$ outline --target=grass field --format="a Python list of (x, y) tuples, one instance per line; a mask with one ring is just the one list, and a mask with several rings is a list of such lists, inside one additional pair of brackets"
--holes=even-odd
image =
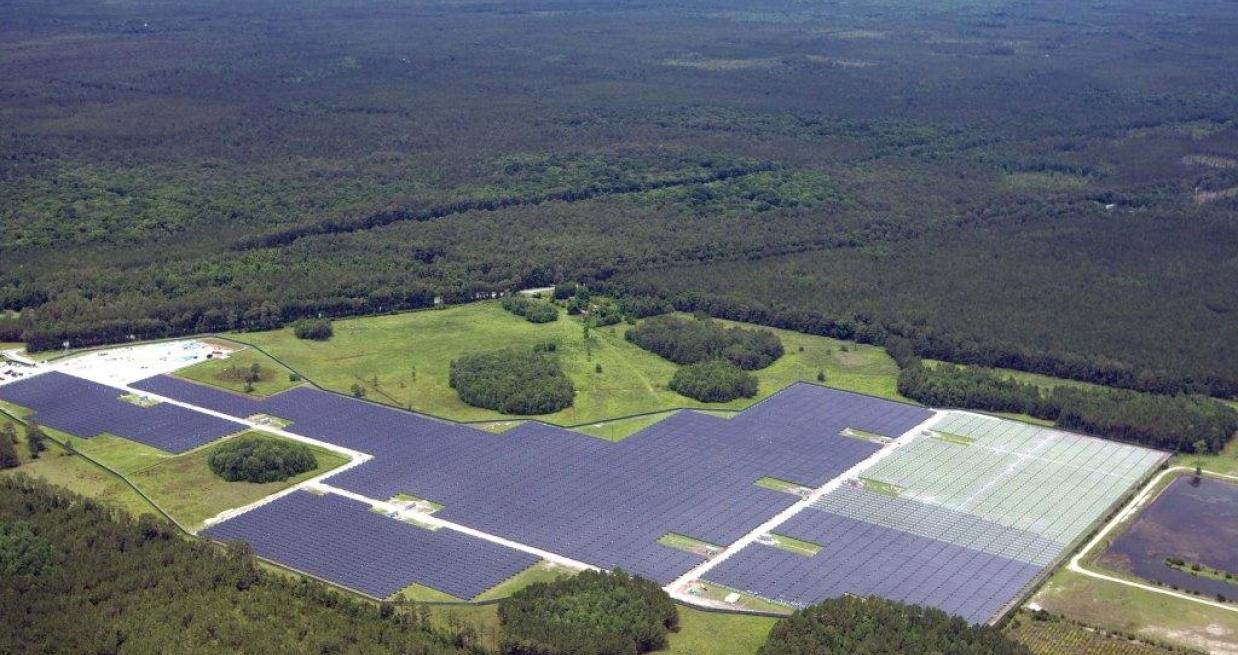
[(1049, 612), (1104, 629), (1131, 634), (1157, 642), (1165, 642), (1217, 653), (1238, 654), (1238, 613), (1212, 607), (1194, 602), (1081, 575), (1064, 569), (1056, 572), (1031, 600)]
[(251, 348), (247, 348), (235, 352), (225, 359), (211, 359), (177, 371), (176, 375), (189, 379), (244, 393), (245, 383), (245, 374), (253, 364), (258, 364), (261, 371), (260, 379), (253, 384), (252, 394), (256, 396), (265, 396), (285, 390), (300, 383), (289, 379), (290, 371), (269, 357)]
[[(348, 461), (344, 456), (319, 448), (312, 448), (319, 464), (316, 469), (282, 482), (260, 484), (224, 481), (210, 470), (206, 460), (222, 442), (215, 442), (179, 455), (175, 455), (113, 435), (101, 435), (88, 439), (78, 438), (43, 426), (43, 430), (55, 439), (70, 444), (74, 449), (123, 475), (164, 510), (192, 530), (206, 519), (224, 510), (249, 504), (270, 494), (344, 464)], [(52, 442), (48, 452), (35, 461), (30, 461), (24, 444), (19, 449), (25, 459), (23, 466), (5, 473), (24, 472), (77, 492), (121, 507), (136, 515), (145, 512), (155, 513), (155, 508), (121, 480), (82, 457), (65, 455), (63, 449)], [(26, 409), (0, 401), (0, 408), (21, 419), (30, 414)], [(263, 433), (248, 433), (275, 440), (283, 438)]]
[(1182, 652), (1143, 641), (1132, 640), (1130, 636), (1078, 624), (1055, 617), (1045, 620), (1034, 620), (1029, 612), (1018, 612), (1007, 622), (1004, 631), (1008, 637), (1027, 646), (1034, 655), (1171, 655)]
[[(223, 443), (216, 443), (170, 458), (151, 466), (129, 474), (131, 481), (180, 522), (190, 528), (198, 527), (203, 521), (225, 510), (246, 505), (269, 495), (347, 463), (347, 457), (319, 448), (311, 447), (318, 462), (318, 467), (282, 482), (261, 483), (229, 482), (219, 477), (209, 468), (208, 458)], [(266, 439), (279, 440), (284, 438), (264, 433), (248, 432)]]
[[(591, 330), (590, 343), (586, 345), (580, 320), (565, 316), (552, 323), (536, 325), (502, 310), (496, 302), (482, 302), (439, 310), (335, 321), (335, 336), (327, 343), (297, 340), (290, 329), (236, 335), (239, 340), (255, 344), (324, 387), (347, 394), (355, 383), (364, 386), (369, 399), (457, 420), (498, 420), (504, 415), (463, 404), (447, 382), (450, 361), (466, 353), (508, 346), (526, 348), (542, 343), (555, 342), (558, 360), (577, 388), (574, 407), (538, 418), (561, 425), (577, 425), (611, 418), (699, 404), (665, 388), (677, 366), (623, 340), (626, 324)], [(761, 383), (758, 397), (709, 407), (739, 409), (798, 380), (815, 380), (821, 370), (829, 385), (892, 398), (896, 397), (896, 365), (881, 349), (785, 331), (778, 331), (788, 354), (757, 375)]]

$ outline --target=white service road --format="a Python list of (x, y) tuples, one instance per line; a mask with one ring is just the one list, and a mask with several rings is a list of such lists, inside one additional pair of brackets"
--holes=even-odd
[[(1177, 466), (1166, 469), (1153, 478), (1121, 511), (1081, 549), (1070, 559), (1067, 566), (1068, 570), (1085, 576), (1198, 603), (1232, 612), (1238, 612), (1238, 606), (1173, 590), (1157, 585), (1138, 582), (1097, 572), (1083, 566), (1081, 562), (1087, 555), (1124, 521), (1138, 512), (1149, 499), (1159, 482), (1167, 476), (1193, 471), (1191, 467)], [(1238, 476), (1235, 476), (1205, 471), (1205, 476), (1238, 481)]]

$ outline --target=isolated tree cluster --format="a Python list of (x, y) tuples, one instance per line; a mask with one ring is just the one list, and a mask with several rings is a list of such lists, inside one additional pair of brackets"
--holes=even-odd
[(470, 405), (509, 414), (528, 415), (552, 413), (573, 405), (574, 387), (553, 356), (543, 350), (509, 348), (493, 351), (468, 354), (452, 362), (450, 366), (449, 382), (462, 401)]
[(557, 320), (559, 316), (558, 308), (553, 304), (549, 302), (516, 294), (505, 296), (502, 302), (502, 307), (509, 312), (523, 317), (531, 323), (548, 323)]
[(237, 437), (217, 447), (208, 458), (209, 467), (218, 475), (228, 481), (244, 481), (258, 483), (281, 481), (314, 469), (319, 465), (309, 446), (284, 440), (251, 435)]
[(333, 335), (333, 329), (332, 322), (328, 319), (314, 318), (298, 320), (293, 326), (294, 334), (297, 338), (307, 340), (325, 341), (330, 339)]
[(767, 367), (784, 354), (784, 349), (779, 337), (769, 330), (728, 327), (707, 318), (687, 319), (675, 316), (656, 316), (625, 332), (626, 339), (638, 346), (679, 364), (690, 364), (712, 360), (725, 360), (744, 370), (755, 370)]
[(668, 632), (679, 630), (678, 610), (667, 594), (655, 582), (619, 571), (611, 572), (587, 571), (547, 583), (536, 583), (517, 592), (500, 603), (498, 611), (501, 628), (501, 650), (506, 655), (632, 655), (666, 648)]
[(684, 396), (703, 402), (725, 402), (743, 397), (748, 398), (755, 396), (758, 388), (758, 381), (756, 376), (741, 369), (728, 361), (720, 360), (713, 360), (680, 367), (669, 382), (669, 388)]

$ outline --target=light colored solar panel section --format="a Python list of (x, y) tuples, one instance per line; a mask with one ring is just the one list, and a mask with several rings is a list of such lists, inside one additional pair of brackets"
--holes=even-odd
[(1038, 566), (1046, 566), (1061, 552), (1062, 544), (1035, 533), (1000, 525), (969, 514), (902, 498), (895, 498), (854, 487), (845, 485), (814, 502), (814, 508), (894, 529)]
[(1164, 454), (1152, 450), (986, 416), (951, 411), (934, 426), (933, 433), (923, 435), (865, 473), (865, 477), (900, 487), (901, 498), (971, 515), (1002, 526), (1029, 532), (1063, 545), (1078, 537), (1133, 485), (1160, 462)]

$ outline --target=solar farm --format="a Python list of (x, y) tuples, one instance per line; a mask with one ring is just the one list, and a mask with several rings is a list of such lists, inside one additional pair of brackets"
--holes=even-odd
[[(792, 607), (846, 594), (876, 595), (940, 608), (977, 623), (995, 620), (1165, 458), (1163, 453), (976, 414), (938, 411), (804, 383), (793, 384), (730, 418), (682, 410), (616, 443), (532, 420), (500, 434), (302, 386), (264, 398), (245, 396), (161, 373), (118, 388), (54, 371), (0, 386), (0, 400), (33, 410), (35, 420), (86, 440), (104, 432), (176, 453), (255, 426), (257, 414), (289, 422), (280, 432), (358, 456), (340, 471), (211, 520), (202, 534), (216, 540), (245, 540), (265, 559), (375, 598), (388, 598), (413, 584), (463, 599), (472, 599), (544, 559), (574, 567), (621, 568), (654, 580), (685, 601), (698, 580)], [(128, 393), (151, 400), (140, 405), (120, 398)], [(785, 540), (811, 546), (796, 551)]]

